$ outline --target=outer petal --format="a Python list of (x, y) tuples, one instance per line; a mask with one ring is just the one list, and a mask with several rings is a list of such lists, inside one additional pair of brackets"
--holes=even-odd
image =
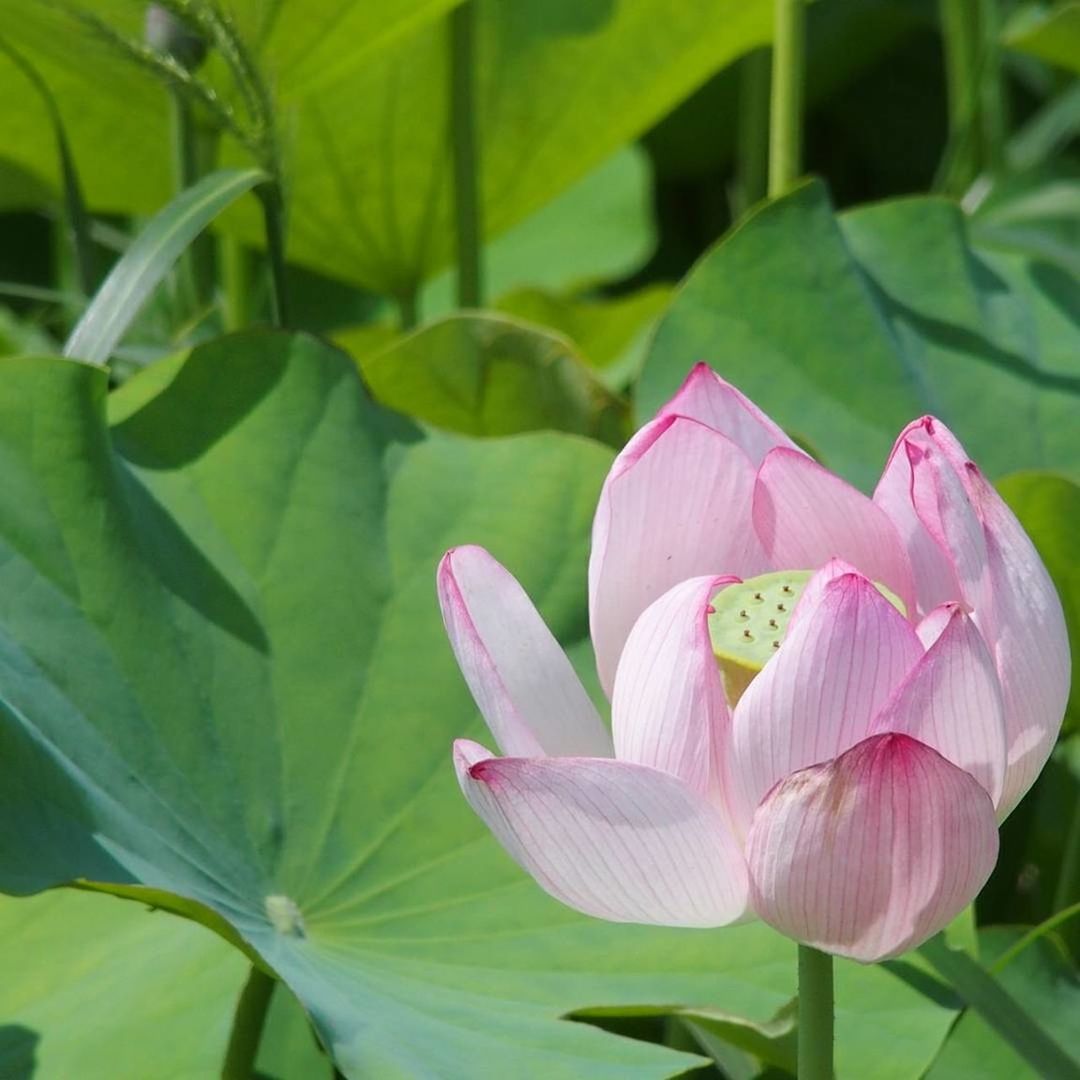
[(902, 431), (874, 497), (903, 532), (916, 569), (921, 609), (945, 599), (964, 599), (993, 654), (1003, 690), (1009, 762), (999, 812), (1006, 816), (1034, 781), (1055, 743), (1068, 695), (1070, 665), (1064, 617), (1053, 584), (1032, 543), (1008, 507), (967, 456), (959, 442), (941, 422), (927, 416)]
[(482, 746), (462, 741), (455, 744), (455, 760), (460, 786), (473, 808), (489, 826), (509, 853), (550, 895), (581, 912), (611, 921), (694, 927), (718, 926), (734, 921), (745, 913), (748, 883), (744, 859), (717, 809), (673, 776), (650, 768), (603, 759), (538, 759), (490, 758)]
[(817, 569), (834, 556), (848, 561), (873, 581), (881, 582), (901, 597), (910, 612), (914, 605), (914, 588), (909, 559), (894, 525), (869, 498), (803, 454), (782, 448), (771, 451), (759, 470), (753, 503), (753, 523), (771, 563), (779, 567)]
[(826, 951), (870, 963), (900, 954), (940, 930), (975, 897), (990, 874), (997, 857), (998, 836), (991, 799), (975, 779), (920, 742), (901, 734), (872, 736), (830, 763), (801, 770), (777, 785), (758, 809), (747, 842), (753, 908), (763, 919), (788, 936)]
[(634, 623), (647, 606), (674, 585), (696, 575), (728, 573), (746, 577), (768, 569), (750, 521), (750, 504), (755, 472), (745, 454), (729, 439), (697, 421), (668, 415), (640, 430), (617, 458), (602, 490), (593, 529), (589, 574), (591, 628), (601, 682), (610, 696), (620, 653)]
[(874, 733), (905, 733), (938, 751), (949, 761), (975, 776), (997, 805), (1002, 793), (1007, 753), (1002, 695), (995, 665), (979, 631), (958, 604), (947, 605), (948, 619), (940, 633), (873, 723)]
[(976, 610), (974, 617), (987, 640), (996, 661), (1003, 692), (1009, 757), (999, 815), (1006, 817), (1038, 776), (1055, 744), (1068, 699), (1071, 665), (1067, 632), (1061, 604), (1048, 573), (1029, 537), (999, 495), (970, 462), (966, 476), (986, 534), (990, 612)]
[(832, 579), (822, 592), (820, 603), (791, 627), (779, 651), (750, 684), (736, 706), (733, 718), (733, 796), (738, 824), (745, 830), (761, 798), (776, 782), (796, 770), (834, 758), (869, 735), (873, 719), (924, 652), (912, 627), (866, 578), (854, 573)]
[(437, 575), (438, 593), (446, 628), (460, 668), (495, 739), (505, 753), (526, 756), (559, 755), (612, 755), (611, 737), (566, 656), (517, 581), (486, 550), (472, 545), (449, 550), (440, 564)]
[(617, 759), (661, 769), (678, 776), (698, 793), (719, 799), (724, 785), (723, 768), (730, 737), (731, 717), (717, 661), (713, 653), (707, 621), (712, 597), (733, 578), (700, 577), (678, 584), (647, 608), (634, 626), (620, 659), (612, 701), (612, 727)]
[(777, 424), (736, 388), (723, 379), (704, 363), (698, 363), (691, 370), (679, 391), (658, 413), (658, 417), (677, 415), (695, 419), (723, 434), (740, 447), (755, 467), (759, 465), (769, 451), (775, 447), (782, 446), (802, 453)]

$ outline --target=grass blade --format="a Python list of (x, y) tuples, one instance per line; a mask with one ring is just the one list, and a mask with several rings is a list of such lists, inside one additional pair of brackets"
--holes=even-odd
[(114, 267), (68, 339), (63, 354), (97, 364), (105, 363), (148, 297), (167, 274), (187, 246), (217, 215), (240, 196), (268, 180), (268, 176), (259, 169), (230, 169), (213, 172), (180, 194), (151, 220)]
[(950, 948), (940, 933), (919, 948), (919, 952), (979, 1015), (1032, 1066), (1038, 1076), (1054, 1080), (1080, 1080), (1080, 1066), (997, 981), (992, 974), (962, 951)]

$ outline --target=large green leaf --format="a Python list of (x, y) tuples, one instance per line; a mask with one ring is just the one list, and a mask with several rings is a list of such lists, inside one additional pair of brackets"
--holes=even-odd
[[(1004, 986), (1076, 1060), (1080, 1062), (1080, 1026), (1076, 1022), (1080, 1007), (1080, 977), (1057, 941), (1052, 938), (1041, 938), (1026, 948), (1002, 970), (998, 977)], [(976, 1012), (968, 1010), (955, 1027), (928, 1076), (934, 1080), (1015, 1080), (1039, 1076)], [(980, 946), (983, 957), (989, 962), (1019, 939), (1023, 931), (1012, 928), (994, 928), (980, 932)]]
[[(288, 27), (310, 20), (294, 37), (308, 41), (337, 7), (360, 19), (364, 5), (285, 0), (262, 54), (269, 78), (277, 90), (291, 194), (289, 253), (299, 262), (391, 294), (406, 293), (448, 264), (454, 251), (446, 127), (447, 41), (445, 21), (429, 19), (439, 4), (408, 3), (401, 32), (387, 33), (358, 61), (307, 61), (290, 47)], [(770, 0), (686, 0), (675, 7), (660, 0), (587, 0), (479, 0), (477, 95), (481, 156), (482, 221), (489, 238), (524, 219), (633, 139), (716, 70), (770, 36)], [(60, 103), (91, 205), (103, 209), (153, 208), (165, 199), (167, 146), (162, 93), (108, 52), (90, 47), (69, 28), (65, 33), (22, 35), (19, 42), (36, 53)], [(41, 133), (39, 116), (8, 117), (0, 120), (0, 143), (11, 160), (47, 178), (55, 174), (54, 153)], [(239, 209), (225, 226), (261, 242), (259, 215)], [(19, 26), (35, 11), (28, 0), (0, 0), (0, 10)], [(107, 86), (119, 70), (120, 93), (87, 95), (87, 77)], [(323, 33), (328, 48), (346, 55), (353, 37)], [(0, 68), (0, 94), (15, 78)]]
[(0, 360), (0, 750), (6, 774), (0, 793), (0, 886), (21, 893), (80, 877), (105, 884), (140, 883), (206, 906), (290, 985), (348, 1075), (472, 1077), (479, 1059), (495, 1074), (659, 1078), (690, 1062), (661, 1047), (614, 1038), (590, 1026), (556, 1022), (560, 1014), (596, 1005), (708, 1004), (753, 1019), (767, 1019), (792, 995), (793, 948), (761, 925), (711, 933), (656, 931), (589, 921), (550, 901), (500, 850), (460, 797), (450, 765), (450, 740), (458, 735), (484, 736), (443, 634), (433, 591), (434, 566), (444, 547), (465, 541), (483, 542), (518, 573), (563, 641), (580, 644), (585, 634), (585, 571), (590, 518), (611, 453), (593, 442), (554, 433), (475, 443), (446, 436), (417, 443), (413, 428), (369, 404), (350, 359), (310, 339), (265, 333), (225, 339), (133, 379), (112, 400), (113, 426), (106, 426), (106, 372), (79, 363), (45, 358)]
[(359, 365), (375, 397), (387, 406), (447, 430), (481, 436), (502, 435), (549, 429), (594, 436), (620, 446), (628, 436), (626, 404), (603, 386), (574, 351), (570, 342), (553, 332), (508, 317), (485, 314), (464, 314), (439, 320), (378, 351), (358, 355)]
[(0, 1075), (8, 1080), (135, 1080), (164, 1076), (162, 1049), (168, 1047), (170, 1080), (199, 1080), (218, 1071), (229, 1033), (230, 1016), (246, 974), (244, 958), (204, 928), (164, 913), (140, 912), (135, 905), (104, 896), (62, 890), (30, 898), (0, 900), (0, 927), (5, 977), (0, 980)]
[(859, 484), (873, 484), (898, 430), (912, 418), (930, 411), (952, 426), (977, 461), (993, 476), (1018, 467), (1077, 468), (1080, 461), (1075, 419), (1080, 409), (1080, 283), (1054, 267), (1016, 254), (980, 249), (968, 241), (966, 221), (954, 205), (941, 199), (909, 198), (834, 215), (823, 186), (813, 181), (761, 209), (706, 254), (681, 287), (659, 327), (644, 368), (637, 401), (640, 418), (648, 416), (671, 395), (694, 362), (705, 359), (823, 457), (826, 463)]

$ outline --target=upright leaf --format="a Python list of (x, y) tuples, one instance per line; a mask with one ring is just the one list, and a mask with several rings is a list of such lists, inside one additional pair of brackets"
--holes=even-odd
[(952, 427), (981, 466), (993, 476), (1020, 467), (1080, 468), (1076, 423), (1080, 402), (1080, 326), (1073, 315), (1080, 304), (1080, 284), (1054, 266), (1021, 255), (978, 247), (969, 240), (966, 221), (956, 206), (940, 199), (908, 198), (834, 215), (823, 185), (813, 181), (761, 209), (706, 253), (678, 291), (655, 335), (636, 398), (639, 418), (650, 416), (678, 386), (694, 361), (707, 360), (842, 474), (865, 487), (876, 480), (896, 433), (912, 418), (932, 412)]

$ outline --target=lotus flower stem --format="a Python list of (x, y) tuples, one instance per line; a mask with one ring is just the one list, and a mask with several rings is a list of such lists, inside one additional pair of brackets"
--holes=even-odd
[(452, 11), (449, 17), (450, 49), (450, 135), (453, 159), (453, 175), (457, 254), (457, 297), (460, 308), (477, 308), (483, 304), (483, 292), (480, 241), (481, 227), (478, 182), (478, 158), (475, 104), (475, 24), (477, 14), (472, 0), (467, 0)]
[(238, 1001), (222, 1071), (222, 1080), (250, 1080), (255, 1074), (255, 1064), (276, 980), (258, 967), (253, 965)]
[(834, 1012), (833, 965), (831, 955), (801, 944), (798, 949), (798, 1075), (801, 1080), (832, 1080), (833, 1074)]
[(805, 23), (804, 0), (776, 0), (773, 54), (772, 60), (770, 142), (768, 193), (773, 198), (785, 190), (801, 173), (803, 91), (805, 60)]
[(289, 324), (289, 311), (287, 299), (285, 268), (285, 210), (279, 181), (273, 180), (258, 190), (263, 209), (266, 239), (271, 278), (271, 314), (274, 325), (286, 329)]

